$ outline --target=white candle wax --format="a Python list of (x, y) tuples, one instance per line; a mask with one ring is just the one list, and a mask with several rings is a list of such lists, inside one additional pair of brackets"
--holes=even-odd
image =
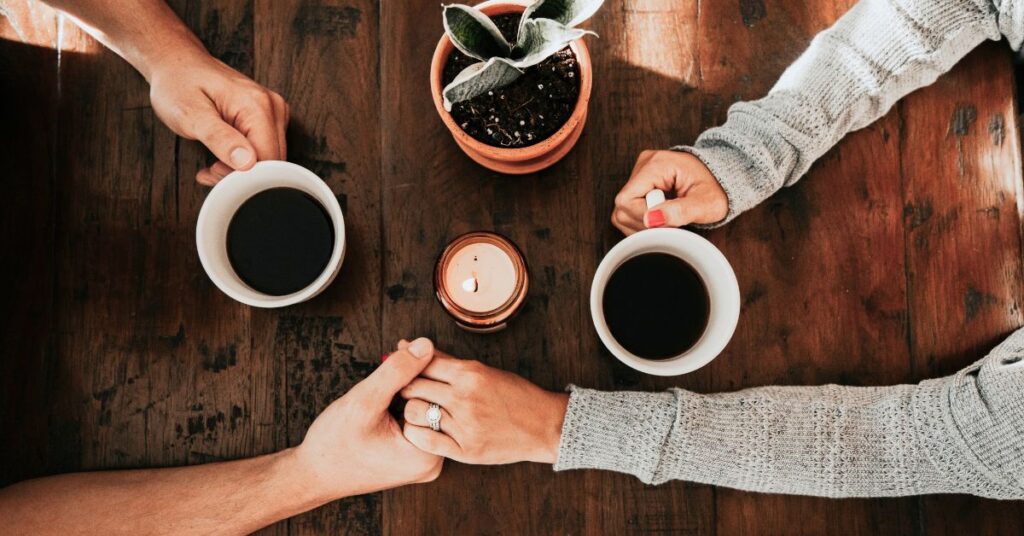
[(447, 288), (453, 302), (463, 309), (476, 313), (485, 313), (495, 310), (511, 299), (517, 288), (517, 276), (515, 263), (507, 253), (497, 246), (487, 243), (471, 243), (456, 251), (445, 269), (444, 276)]

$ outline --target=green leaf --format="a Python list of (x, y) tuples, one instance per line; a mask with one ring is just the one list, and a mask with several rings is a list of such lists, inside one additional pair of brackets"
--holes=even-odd
[(543, 61), (575, 40), (587, 34), (596, 35), (589, 31), (568, 27), (556, 21), (547, 19), (531, 19), (526, 21), (521, 28), (518, 42), (513, 53), (515, 67), (522, 69), (535, 65)]
[(591, 17), (602, 5), (604, 0), (539, 0), (526, 8), (522, 18), (524, 22), (529, 19), (549, 19), (563, 24), (568, 27), (574, 27)]
[(481, 62), (471, 65), (458, 74), (454, 80), (443, 89), (444, 106), (446, 111), (451, 111), (453, 103), (465, 101), (489, 91), (508, 85), (522, 75), (522, 71), (513, 65), (511, 61), (505, 58), (495, 57), (486, 62)]
[(467, 55), (480, 60), (485, 61), (493, 57), (505, 57), (510, 53), (511, 47), (492, 20), (476, 8), (463, 5), (453, 4), (444, 7), (443, 16), (443, 22), (446, 33), (457, 49)]

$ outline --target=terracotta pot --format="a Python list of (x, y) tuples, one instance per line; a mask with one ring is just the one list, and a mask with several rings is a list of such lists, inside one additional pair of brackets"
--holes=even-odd
[[(505, 148), (492, 146), (477, 140), (461, 129), (449, 112), (444, 109), (442, 95), (442, 73), (449, 55), (455, 48), (447, 36), (443, 34), (434, 52), (431, 67), (431, 88), (434, 104), (442, 120), (464, 152), (476, 162), (494, 171), (510, 174), (527, 174), (547, 168), (557, 162), (569, 152), (578, 140), (586, 122), (588, 105), (591, 93), (593, 79), (592, 66), (588, 50), (582, 39), (575, 41), (569, 45), (576, 57), (580, 68), (580, 94), (575, 109), (565, 124), (547, 139), (530, 146), (519, 148)], [(524, 11), (529, 2), (510, 0), (491, 0), (476, 6), (484, 13), (491, 16)]]

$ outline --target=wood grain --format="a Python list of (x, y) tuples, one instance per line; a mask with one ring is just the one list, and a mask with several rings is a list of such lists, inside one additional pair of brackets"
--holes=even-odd
[[(713, 379), (713, 391), (728, 391), (759, 385), (816, 385), (820, 384), (887, 385), (911, 380), (907, 343), (907, 316), (900, 169), (900, 119), (894, 111), (865, 130), (853, 134), (824, 156), (796, 186), (783, 190), (732, 224), (708, 235), (735, 265), (743, 297), (742, 319), (727, 352), (705, 369)], [(815, 10), (797, 9), (795, 4), (780, 1), (727, 3), (704, 3), (701, 19), (702, 129), (724, 122), (726, 109), (734, 101), (755, 98), (767, 92), (784, 69), (803, 51), (811, 37), (831, 24), (852, 2), (841, 1), (819, 4)], [(724, 534), (754, 534), (765, 531), (777, 534), (896, 534), (912, 532), (917, 509), (913, 499), (832, 501), (825, 499), (717, 491), (717, 531)]]
[[(0, 450), (0, 486), (32, 476), (46, 468), (46, 460), (39, 447), (47, 443), (46, 402), (47, 371), (53, 354), (53, 335), (48, 326), (53, 314), (54, 254), (52, 243), (54, 231), (54, 143), (57, 100), (57, 14), (49, 9), (24, 0), (5, 5), (11, 14), (0, 18), (0, 156), (0, 187), (6, 192), (4, 209), (0, 211), (0, 277), (7, 283), (0, 288), (0, 348), (4, 349), (0, 363), (0, 428), (17, 439)], [(16, 229), (29, 229), (33, 232), (11, 232)]]
[[(203, 274), (194, 247), (194, 222), (206, 193), (193, 176), (211, 157), (199, 144), (178, 139), (152, 114), (146, 84), (129, 66), (74, 27), (34, 0), (0, 0), (0, 164), (11, 210), (0, 211), (1, 275), (19, 283), (0, 291), (0, 427), (23, 439), (0, 448), (0, 484), (58, 471), (197, 463), (255, 455), (298, 444), (316, 413), (372, 371), (381, 352), (401, 338), (431, 336), (447, 351), (520, 374), (554, 391), (570, 383), (605, 389), (657, 390), (674, 385), (706, 393), (768, 384), (892, 384), (948, 374), (976, 359), (1022, 322), (1021, 159), (1010, 55), (1004, 45), (986, 44), (933, 86), (913, 94), (877, 123), (848, 137), (814, 166), (806, 178), (724, 228), (706, 234), (735, 265), (745, 305), (740, 327), (726, 353), (702, 371), (678, 378), (649, 378), (619, 364), (601, 345), (589, 321), (589, 284), (600, 258), (622, 237), (608, 222), (613, 199), (641, 150), (691, 142), (703, 130), (722, 122), (731, 102), (762, 96), (816, 34), (845, 12), (853, 0), (832, 0), (811, 6), (789, 0), (702, 2), (678, 0), (609, 0), (588, 26), (602, 37), (590, 41), (596, 76), (588, 124), (576, 148), (551, 170), (523, 177), (500, 177), (473, 164), (457, 147), (434, 112), (427, 86), (430, 56), (442, 30), (437, 3), (360, 0), (169, 0), (215, 56), (283, 95), (290, 102), (289, 159), (314, 170), (337, 193), (346, 215), (349, 250), (339, 280), (313, 301), (281, 311), (254, 310), (227, 299)], [(591, 470), (554, 474), (544, 465), (473, 467), (449, 462), (439, 481), (336, 502), (267, 528), (263, 533), (430, 534), (787, 534), (1020, 533), (1024, 514), (1018, 503), (956, 497), (840, 501), (747, 493), (680, 482), (651, 488), (628, 476)], [(464, 333), (443, 313), (432, 295), (432, 265), (445, 244), (461, 232), (492, 229), (512, 238), (526, 253), (532, 281), (526, 307), (505, 332), (487, 336)]]
[[(949, 375), (984, 356), (996, 344), (1024, 323), (1021, 307), (1022, 290), (1021, 205), (1021, 160), (1016, 108), (1011, 98), (995, 99), (993, 95), (1012, 95), (1014, 84), (1007, 48), (987, 43), (934, 85), (908, 97), (900, 106), (906, 127), (900, 141), (904, 157), (902, 165), (906, 205), (904, 210), (911, 354), (916, 379)], [(1019, 502), (1001, 502), (969, 497), (922, 497), (921, 502), (922, 531), (929, 534), (1019, 534), (1024, 523), (1024, 510)]]
[[(427, 86), (430, 55), (440, 36), (440, 9), (435, 3), (382, 3), (381, 52), (382, 154), (384, 253), (384, 337), (432, 336), (444, 350), (519, 373), (546, 388), (559, 389), (574, 378), (581, 365), (576, 335), (582, 328), (578, 298), (585, 284), (577, 273), (576, 237), (578, 172), (573, 159), (540, 174), (521, 177), (501, 177), (477, 167), (458, 149), (433, 110)], [(543, 532), (578, 532), (586, 521), (581, 474), (552, 477), (550, 467), (524, 464), (479, 468), (449, 462), (442, 477), (432, 485), (403, 488), (386, 493), (384, 512), (385, 532), (404, 534), (525, 534)], [(434, 301), (432, 283), (433, 264), (446, 243), (462, 232), (478, 229), (495, 230), (520, 245), (530, 264), (530, 293), (523, 311), (502, 333), (486, 336), (461, 332)]]
[[(255, 80), (282, 94), (290, 104), (289, 159), (315, 172), (336, 193), (345, 216), (346, 255), (343, 267), (332, 286), (312, 301), (281, 311), (259, 311), (253, 314), (252, 329), (258, 343), (256, 351), (267, 359), (283, 363), (284, 373), (273, 388), (285, 413), (274, 416), (274, 422), (284, 426), (285, 442), (277, 447), (299, 444), (317, 413), (374, 370), (383, 349), (381, 337), (380, 122), (377, 96), (378, 30), (378, 3), (366, 0), (306, 2), (298, 1), (257, 2), (254, 14)], [(381, 530), (381, 499), (378, 493), (338, 501), (287, 521), (289, 534), (378, 534)]]

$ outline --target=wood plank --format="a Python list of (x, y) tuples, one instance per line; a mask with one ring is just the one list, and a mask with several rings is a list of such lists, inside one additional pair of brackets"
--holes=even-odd
[[(62, 63), (58, 178), (61, 188), (58, 200), (57, 348), (50, 397), (53, 401), (51, 454), (62, 470), (171, 465), (236, 458), (273, 450), (274, 445), (261, 441), (260, 412), (270, 391), (255, 388), (263, 375), (274, 375), (274, 362), (261, 361), (251, 350), (247, 309), (218, 292), (202, 272), (194, 247), (194, 225), (201, 196), (178, 196), (179, 190), (202, 190), (192, 181), (196, 168), (177, 157), (182, 146), (193, 155), (203, 154), (197, 145), (181, 144), (152, 114), (146, 83), (129, 65), (97, 45), (95, 54), (69, 58)], [(200, 34), (252, 34), (244, 3), (176, 3), (172, 4)], [(251, 70), (243, 61), (237, 68)]]
[[(779, 193), (728, 226), (708, 234), (734, 264), (740, 284), (744, 307), (736, 335), (725, 353), (706, 368), (715, 392), (771, 384), (808, 385), (827, 384), (886, 385), (911, 379), (907, 342), (899, 139), (900, 127), (898, 115), (892, 112), (870, 127), (848, 137), (816, 164), (800, 183)], [(842, 0), (817, 5), (811, 10), (783, 1), (726, 3), (704, 2), (701, 17), (702, 129), (722, 123), (730, 103), (764, 96), (784, 69), (805, 49), (811, 37), (834, 22), (853, 3)], [(724, 534), (818, 534), (822, 533), (873, 534), (907, 533), (913, 529), (916, 512), (914, 499), (832, 501), (827, 499), (755, 494), (719, 489), (717, 493), (717, 531)]]
[[(381, 338), (381, 238), (380, 123), (378, 99), (378, 3), (371, 0), (306, 2), (257, 2), (255, 14), (255, 80), (282, 94), (290, 104), (292, 122), (289, 132), (289, 159), (318, 173), (338, 196), (345, 218), (347, 249), (344, 264), (335, 282), (322, 294), (310, 302), (279, 311), (254, 311), (252, 324), (258, 353), (269, 359), (282, 360), (285, 369), (277, 385), (268, 385), (284, 403), (284, 413), (274, 418), (286, 428), (278, 447), (300, 444), (311, 421), (329, 404), (374, 370), (384, 347)], [(381, 530), (381, 494), (371, 494), (338, 501), (285, 522), (291, 534), (378, 534)]]
[[(906, 128), (900, 140), (906, 201), (905, 214), (912, 365), (917, 379), (944, 376), (971, 364), (1024, 322), (1021, 309), (1022, 287), (1021, 206), (1022, 198), (1021, 158), (1010, 51), (1001, 43), (985, 44), (932, 86), (912, 95), (900, 106)], [(966, 496), (921, 498), (924, 534), (1019, 534), (1024, 523), (1024, 511), (1018, 502), (1001, 502)]]
[(48, 363), (52, 355), (52, 332), (48, 328), (52, 316), (54, 263), (52, 241), (54, 230), (53, 198), (55, 194), (53, 160), (57, 95), (57, 14), (52, 10), (29, 0), (18, 0), (0, 4), (0, 118), (0, 169), (4, 170), (0, 183), (5, 195), (5, 208), (0, 213), (0, 251), (4, 252), (0, 266), (0, 275), (6, 283), (0, 292), (0, 428), (17, 441), (6, 441), (0, 451), (0, 486), (48, 472), (44, 451), (48, 436), (46, 421), (46, 388)]
[[(570, 380), (586, 387), (610, 390), (661, 390), (673, 386), (706, 391), (710, 385), (708, 375), (694, 374), (676, 378), (657, 378), (643, 375), (621, 364), (600, 344), (589, 314), (589, 290), (594, 271), (606, 252), (623, 237), (609, 222), (614, 198), (628, 177), (638, 154), (644, 149), (663, 148), (695, 138), (700, 129), (700, 78), (698, 20), (700, 6), (695, 2), (676, 0), (609, 1), (593, 22), (593, 28), (602, 38), (590, 41), (596, 74), (588, 129), (576, 151), (582, 167), (579, 199), (582, 205), (577, 231), (582, 239), (579, 266), (582, 282), (576, 299), (580, 317), (581, 340), (580, 371)], [(586, 471), (586, 516), (582, 530), (588, 534), (655, 532), (698, 534), (715, 532), (714, 488), (676, 481), (655, 487), (647, 486), (632, 476), (608, 472)]]
[[(986, 45), (931, 88), (915, 93), (881, 121), (845, 140), (812, 169), (810, 176), (722, 230), (707, 233), (735, 264), (746, 303), (740, 327), (726, 354), (703, 371), (676, 379), (647, 378), (618, 364), (601, 346), (590, 326), (587, 292), (595, 266), (620, 236), (608, 223), (613, 198), (640, 150), (692, 141), (701, 130), (723, 121), (729, 103), (762, 95), (817, 31), (827, 26), (853, 2), (838, 0), (811, 9), (781, 0), (716, 3), (675, 0), (609, 1), (590, 26), (603, 37), (591, 42), (597, 77), (588, 128), (570, 157), (550, 171), (522, 178), (501, 178), (474, 165), (459, 151), (433, 111), (427, 87), (428, 58), (441, 32), (439, 6), (427, 3), (170, 0), (214, 54), (284, 95), (292, 105), (291, 158), (321, 174), (342, 200), (351, 242), (340, 278), (322, 297), (285, 311), (256, 311), (228, 300), (203, 275), (193, 244), (195, 218), (206, 192), (192, 178), (209, 157), (198, 143), (178, 141), (150, 112), (147, 86), (130, 67), (70, 26), (65, 28), (61, 100), (57, 100), (56, 19), (31, 0), (7, 0), (2, 7), (18, 6), (19, 30), (0, 16), (0, 114), (1, 164), (17, 196), (0, 218), (0, 251), (19, 253), (19, 264), (2, 263), (3, 275), (25, 283), (1, 296), (0, 426), (24, 439), (0, 450), (0, 484), (52, 471), (191, 463), (253, 455), (297, 444), (317, 412), (372, 370), (379, 352), (400, 337), (431, 335), (448, 351), (514, 371), (551, 390), (573, 381), (588, 387), (653, 390), (676, 385), (705, 393), (768, 384), (890, 384), (952, 373), (982, 354), (1021, 323), (1021, 166), (1009, 55), (1001, 45)], [(1020, 533), (1024, 515), (1018, 504), (965, 497), (840, 501), (752, 494), (679, 482), (651, 488), (628, 476), (599, 472), (552, 474), (547, 466), (470, 467), (450, 462), (439, 482), (344, 500), (268, 528), (265, 533), (723, 533)], [(432, 263), (447, 241), (462, 231), (496, 229), (516, 240), (528, 257), (532, 278), (527, 308), (504, 333), (484, 337), (460, 332), (432, 298)], [(25, 111), (53, 113), (52, 122), (24, 115)], [(798, 317), (819, 319), (813, 327), (793, 325)]]
[[(441, 11), (435, 3), (382, 3), (381, 58), (382, 157), (384, 244), (384, 340), (419, 335), (433, 336), (441, 348), (463, 357), (479, 359), (491, 365), (515, 372), (548, 389), (561, 389), (589, 365), (580, 357), (577, 335), (583, 326), (579, 301), (588, 283), (578, 275), (579, 219), (590, 216), (577, 194), (590, 178), (582, 170), (588, 153), (577, 148), (567, 159), (548, 171), (525, 177), (500, 177), (473, 164), (458, 148), (434, 111), (428, 89), (429, 57), (441, 35)], [(400, 534), (497, 533), (509, 534), (586, 532), (589, 496), (583, 490), (583, 474), (551, 475), (551, 467), (533, 464), (492, 467), (470, 467), (448, 461), (440, 479), (432, 484), (392, 490), (384, 496), (384, 532)], [(496, 230), (512, 238), (524, 251), (531, 271), (530, 291), (524, 311), (501, 334), (473, 335), (459, 330), (433, 299), (432, 266), (446, 243), (460, 233), (478, 229)]]

